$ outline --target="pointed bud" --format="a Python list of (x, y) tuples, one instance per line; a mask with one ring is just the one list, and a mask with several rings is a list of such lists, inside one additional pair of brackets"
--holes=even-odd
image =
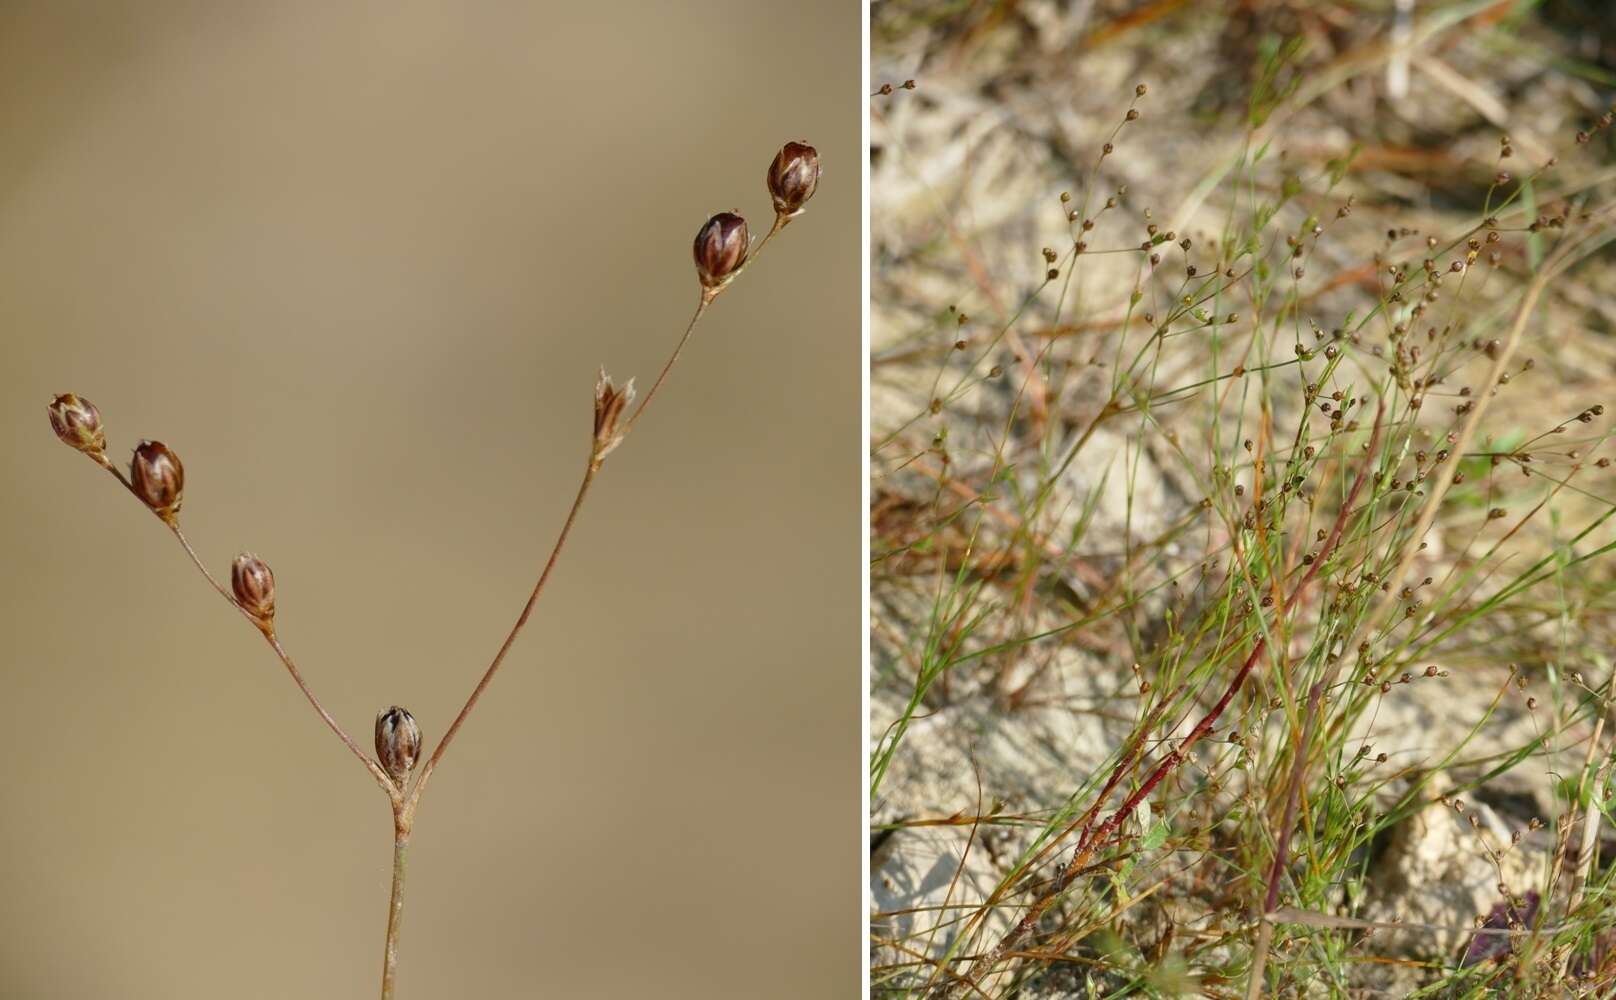
[(258, 622), (261, 628), (268, 629), (274, 615), (275, 583), (273, 573), (268, 565), (255, 555), (244, 552), (233, 561), (231, 569), (231, 582), (234, 595), (238, 605)]
[(693, 252), (699, 279), (709, 295), (714, 294), (728, 283), (745, 262), (749, 249), (749, 235), (745, 219), (734, 213), (721, 213), (714, 216), (702, 227), (694, 241)]
[(136, 449), (131, 463), (130, 480), (135, 492), (157, 515), (171, 524), (177, 518), (183, 498), (183, 467), (178, 457), (164, 444), (154, 441), (143, 441)]
[(413, 716), (403, 708), (395, 706), (377, 715), (375, 730), (375, 744), (378, 761), (386, 772), (401, 788), (417, 761), (421, 746), (421, 735)]
[(109, 461), (104, 454), (106, 442), (98, 409), (88, 401), (69, 393), (58, 395), (47, 408), (53, 430), (63, 443), (94, 458), (103, 465), (108, 465)]
[(635, 395), (635, 386), (632, 378), (620, 389), (614, 386), (613, 381), (601, 368), (595, 389), (594, 454), (597, 463), (620, 444), (622, 439), (617, 429), (621, 415), (633, 402)]
[(789, 142), (777, 153), (768, 170), (767, 181), (777, 215), (786, 220), (801, 213), (805, 204), (815, 192), (820, 175), (819, 159), (815, 148), (805, 143)]

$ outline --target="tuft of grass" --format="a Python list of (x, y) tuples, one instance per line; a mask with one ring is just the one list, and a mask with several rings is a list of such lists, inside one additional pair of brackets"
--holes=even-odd
[[(1172, 80), (1114, 88), (1111, 108), (1075, 140), (1059, 128), (1044, 161), (1071, 180), (1022, 214), (975, 199), (1006, 190), (970, 173), (1005, 167), (1034, 130), (988, 130), (945, 111), (980, 73), (961, 53), (1037, 78), (995, 33), (1032, 30), (896, 5), (876, 34), (900, 55), (887, 77), (916, 76), (916, 91), (876, 94), (875, 242), (872, 477), (872, 981), (879, 996), (1603, 995), (1616, 980), (1611, 634), (1616, 511), (1604, 404), (1571, 392), (1609, 385), (1610, 371), (1577, 372), (1575, 357), (1599, 357), (1597, 305), (1616, 231), (1616, 195), (1598, 159), (1611, 137), (1612, 111), (1595, 106), (1572, 127), (1499, 134), (1435, 175), (1421, 157), (1338, 131), (1324, 150), (1312, 142), (1339, 89), (1379, 74), (1400, 51), (1372, 38), (1334, 57), (1270, 40), (1255, 45), (1227, 154), (1164, 158), (1153, 145), (1185, 149), (1188, 108), (1157, 109)], [(1409, 29), (1414, 47), (1468, 39), (1484, 54), (1532, 28), (1486, 20), (1489, 4), (1449, 4)], [(1153, 30), (1120, 23), (1088, 25), (1077, 37)]]

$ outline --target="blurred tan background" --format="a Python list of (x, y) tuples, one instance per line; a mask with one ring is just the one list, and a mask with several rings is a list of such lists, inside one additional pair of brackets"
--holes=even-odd
[(814, 141), (827, 167), (812, 207), (718, 303), (636, 436), (612, 457), (531, 626), (438, 773), (415, 828), (402, 946), (402, 997), (850, 997), (858, 984), (859, 716), (859, 225), (860, 5), (736, 0), (697, 4), (7, 4), (0, 8), (0, 555), (7, 569), (0, 586), (0, 996), (36, 998), (353, 998), (377, 993), (392, 830), (384, 797), (313, 714), (259, 637), (211, 592), (158, 523), (104, 474), (52, 438), (44, 408), (54, 392), (76, 391), (100, 406), (118, 460), (147, 435), (172, 445), (188, 470), (184, 523), (212, 568), (251, 548), (277, 572), (280, 634), (331, 711), (368, 747), (374, 713), (395, 701), (411, 709), (434, 744), (518, 611), (569, 502), (585, 451), (596, 364), (648, 386), (697, 299), (689, 242), (708, 213), (739, 208), (761, 231), (772, 215), (762, 177), (785, 139)]

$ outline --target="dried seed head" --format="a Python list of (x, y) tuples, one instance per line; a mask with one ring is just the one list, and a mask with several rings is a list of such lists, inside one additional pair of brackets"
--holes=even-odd
[(231, 569), (231, 586), (238, 605), (256, 620), (261, 628), (268, 628), (274, 614), (275, 583), (273, 574), (269, 566), (258, 557), (250, 553), (242, 553), (233, 561)]
[(620, 390), (601, 368), (595, 389), (594, 458), (597, 463), (621, 443), (622, 437), (618, 430), (621, 415), (632, 403), (635, 397), (635, 386), (632, 377)]
[(693, 254), (700, 281), (709, 296), (715, 294), (729, 282), (745, 262), (750, 246), (749, 234), (744, 218), (735, 213), (719, 213), (708, 220), (699, 231), (693, 244)]
[(378, 762), (397, 785), (402, 786), (417, 762), (421, 746), (420, 730), (412, 716), (407, 710), (394, 705), (377, 716), (375, 728), (375, 744)]
[(99, 412), (93, 404), (70, 393), (57, 395), (48, 408), (52, 428), (62, 442), (94, 458), (103, 465), (110, 464), (104, 453), (106, 443)]
[(164, 520), (172, 524), (177, 517), (182, 503), (184, 475), (182, 464), (176, 454), (159, 441), (142, 441), (136, 449), (131, 462), (130, 479), (136, 495)]
[(815, 192), (820, 175), (820, 164), (815, 147), (802, 142), (787, 142), (773, 159), (767, 173), (767, 182), (777, 215), (782, 219), (789, 219), (801, 213), (805, 204)]

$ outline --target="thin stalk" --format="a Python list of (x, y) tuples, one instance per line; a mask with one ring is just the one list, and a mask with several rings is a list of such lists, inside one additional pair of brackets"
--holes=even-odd
[(683, 350), (707, 307), (716, 296), (716, 290), (704, 288), (696, 308), (683, 334), (649, 390), (638, 406), (623, 424), (622, 435), (626, 437), (656, 394)]
[(761, 254), (764, 248), (777, 233), (784, 229), (792, 217), (784, 215), (777, 214), (771, 228), (748, 253), (748, 257), (743, 266), (737, 274), (741, 273), (754, 262)]
[(1322, 680), (1313, 685), (1310, 691), (1301, 738), (1294, 751), (1293, 766), (1289, 781), (1283, 817), (1276, 832), (1276, 848), (1268, 877), (1263, 909), (1263, 921), (1260, 926), (1248, 975), (1246, 1000), (1257, 1000), (1262, 994), (1264, 986), (1263, 974), (1274, 931), (1271, 915), (1277, 910), (1281, 881), (1288, 859), (1289, 845), (1302, 785), (1306, 772), (1307, 753), (1313, 737), (1325, 685)]
[(552, 573), (599, 467), (592, 452), (578, 489), (560, 532), (526, 604), (476, 686), (427, 761), (404, 807), (404, 823), (410, 823), (421, 795), (437, 765), (455, 736), (494, 677), (530, 616)]
[[(706, 309), (728, 283), (713, 289), (703, 288), (698, 304), (683, 334), (649, 390), (638, 406), (623, 424), (621, 435), (626, 438), (663, 383), (676, 362)], [(730, 277), (729, 281), (735, 280), (758, 259), (767, 243), (790, 222), (788, 216), (777, 215), (774, 223), (769, 232), (749, 251), (745, 264)]]
[[(232, 595), (207, 568), (179, 526), (177, 518), (171, 520), (158, 515), (180, 544), (193, 564), (217, 593), (260, 631), (277, 655), (307, 700), (331, 730), (370, 772), (384, 792), (393, 798), (398, 791), (381, 767), (357, 745), (313, 693), (294, 662), (276, 637), (272, 625), (261, 623), (241, 606)], [(120, 469), (106, 461), (103, 466), (132, 494), (139, 498), (132, 484)]]
[(327, 710), (321, 704), (305, 681), (296, 665), (271, 629), (264, 632), (266, 638), (296, 684), (319, 715), (348, 748), (371, 772), (383, 790), (391, 796), (397, 795), (397, 790), (386, 774), (372, 757), (363, 752), (353, 739), (349, 737)]
[(380, 1000), (393, 1000), (396, 986), (397, 950), (403, 907), (403, 892), (405, 880), (409, 829), (404, 825), (401, 812), (395, 811), (395, 838), (393, 856), (392, 879), (384, 953), (384, 962)]
[[(1587, 880), (1597, 849), (1601, 816), (1598, 799), (1616, 755), (1616, 746), (1595, 771), (1593, 763), (1602, 749), (1600, 742), (1606, 720), (1602, 715), (1597, 721), (1592, 734), (1583, 768), (1584, 781), (1591, 774), (1593, 784), (1580, 787), (1578, 799), (1588, 803), (1584, 809), (1580, 843), (1576, 857), (1576, 868), (1569, 888), (1565, 917), (1570, 921), (1581, 904)], [(1565, 975), (1570, 967), (1571, 951), (1567, 949), (1560, 962), (1560, 975)], [(1561, 859), (1557, 857), (1554, 870), (1558, 872)]]

